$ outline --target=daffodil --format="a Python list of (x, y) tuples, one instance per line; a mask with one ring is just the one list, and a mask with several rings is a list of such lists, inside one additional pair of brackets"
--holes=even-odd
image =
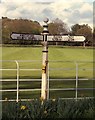
[(9, 98), (5, 98), (6, 102), (8, 99)]
[(44, 114), (47, 114), (47, 111), (45, 109)]
[(22, 107), (21, 105), (21, 110), (25, 110), (27, 107), (23, 105)]
[(52, 99), (53, 102), (57, 101), (55, 100), (57, 99)]

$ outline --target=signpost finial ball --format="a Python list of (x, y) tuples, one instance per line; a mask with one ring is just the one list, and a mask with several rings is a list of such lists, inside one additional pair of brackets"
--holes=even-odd
[(47, 18), (45, 18), (44, 21), (46, 23), (48, 23), (49, 19)]

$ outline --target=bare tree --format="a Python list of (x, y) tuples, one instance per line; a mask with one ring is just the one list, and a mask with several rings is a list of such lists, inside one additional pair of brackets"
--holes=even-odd
[(68, 34), (69, 30), (69, 29), (66, 23), (65, 23), (61, 20), (58, 18), (56, 18), (56, 19), (52, 21), (49, 25), (49, 33), (53, 35), (57, 35)]

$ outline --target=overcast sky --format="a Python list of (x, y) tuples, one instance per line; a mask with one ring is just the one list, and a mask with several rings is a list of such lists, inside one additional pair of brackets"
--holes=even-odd
[(48, 17), (50, 20), (51, 21), (55, 19), (55, 18), (59, 18), (60, 19), (68, 25), (69, 27), (77, 23), (80, 24), (89, 24), (92, 28), (93, 26), (93, 1), (95, 0), (1, 0), (0, 3), (0, 19), (3, 15), (4, 16), (11, 18), (20, 18), (29, 19), (33, 20), (38, 21), (41, 23), (45, 17)]

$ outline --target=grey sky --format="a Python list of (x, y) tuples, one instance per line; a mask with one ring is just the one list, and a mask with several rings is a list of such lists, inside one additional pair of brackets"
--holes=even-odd
[(51, 21), (55, 19), (55, 18), (59, 18), (60, 19), (66, 23), (70, 26), (77, 23), (80, 24), (89, 24), (92, 28), (93, 26), (93, 1), (91, 0), (81, 0), (78, 2), (75, 0), (64, 0), (64, 3), (63, 0), (2, 0), (2, 2), (0, 4), (1, 11), (0, 12), (0, 17), (5, 16), (11, 18), (22, 18), (36, 20), (42, 23), (43, 19), (46, 17), (48, 17), (50, 20)]

